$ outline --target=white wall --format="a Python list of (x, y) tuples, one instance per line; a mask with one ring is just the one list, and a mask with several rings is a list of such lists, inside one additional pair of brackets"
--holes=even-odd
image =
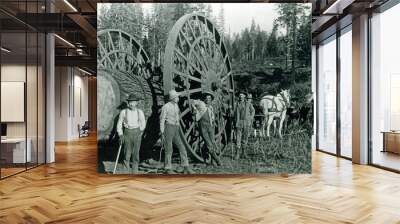
[(22, 65), (18, 64), (3, 64), (1, 67), (1, 72), (2, 78), (1, 76), (2, 81), (20, 81), (25, 82), (26, 68), (25, 64)]
[(55, 70), (55, 141), (66, 141), (68, 138), (68, 102), (69, 98), (68, 93), (69, 80), (68, 69), (67, 67), (56, 67)]
[[(26, 67), (25, 64), (21, 65), (22, 64), (3, 64), (1, 67), (1, 81), (12, 81), (25, 82), (26, 71)], [(25, 122), (7, 122), (7, 136), (10, 137), (25, 137), (25, 129), (26, 125)], [(7, 108), (1, 108), (1, 110), (7, 110)]]
[[(45, 118), (44, 114), (45, 106), (44, 99), (45, 101), (44, 78), (44, 74), (41, 66), (20, 64), (16, 63), (5, 63), (7, 64), (2, 64), (1, 69), (2, 82), (10, 81), (11, 82), (25, 82), (26, 86), (26, 98), (24, 104), (20, 109), (22, 113), (26, 113), (26, 120), (19, 122), (7, 122), (7, 137), (12, 138), (23, 138), (27, 136), (31, 143), (30, 147), (32, 152), (32, 161), (36, 162), (37, 157), (39, 163), (44, 163), (45, 157)], [(2, 112), (13, 112), (8, 110), (13, 110), (9, 107), (1, 107)], [(2, 95), (2, 98), (7, 97), (7, 95)], [(24, 91), (19, 93), (24, 94)]]
[[(56, 76), (55, 107), (55, 124), (56, 126), (55, 141), (67, 141), (79, 138), (78, 128), (78, 124), (83, 125), (88, 119), (88, 78), (81, 72), (77, 69), (72, 67), (56, 67)], [(79, 110), (79, 105), (81, 105), (81, 114)]]
[[(77, 138), (79, 137), (78, 128), (77, 129), (78, 124), (83, 125), (85, 121), (88, 121), (88, 77), (86, 76), (82, 76), (82, 73), (79, 72), (77, 76), (77, 70), (75, 70), (74, 73), (74, 84), (73, 82), (74, 89), (74, 93), (73, 91), (74, 96), (71, 96), (74, 101), (74, 102), (70, 104), (75, 106), (72, 109), (72, 117), (71, 124), (72, 128), (70, 134), (74, 137), (72, 138)], [(80, 100), (78, 97), (79, 95), (78, 90), (80, 90)], [(81, 111), (79, 111), (79, 105), (77, 104), (80, 104), (81, 109)], [(78, 101), (82, 101), (80, 103)]]
[[(10, 81), (11, 82), (17, 81), (18, 82), (26, 82), (25, 78), (26, 74), (26, 68), (25, 64), (21, 65), (22, 64), (3, 64), (1, 67), (1, 81), (6, 82)], [(24, 122), (10, 122), (12, 123), (8, 123), (8, 135), (14, 137), (24, 137), (25, 135), (25, 126)], [(7, 110), (7, 108), (0, 108), (3, 110)], [(30, 68), (27, 69), (30, 70)]]

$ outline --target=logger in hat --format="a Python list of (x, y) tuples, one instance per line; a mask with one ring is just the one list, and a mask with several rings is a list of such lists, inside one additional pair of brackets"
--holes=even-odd
[[(141, 142), (142, 134), (146, 126), (146, 122), (144, 114), (142, 110), (137, 107), (138, 103), (142, 99), (134, 94), (129, 94), (127, 101), (128, 108), (121, 110), (118, 121), (117, 126), (117, 132), (119, 136), (120, 142), (124, 149), (125, 155), (124, 164), (129, 173), (138, 174), (139, 158), (139, 151), (141, 146)], [(132, 168), (129, 166), (132, 160)]]

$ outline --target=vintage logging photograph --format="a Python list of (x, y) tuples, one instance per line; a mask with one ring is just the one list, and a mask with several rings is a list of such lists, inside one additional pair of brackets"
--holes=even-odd
[(237, 174), (311, 173), (311, 137), (313, 130), (313, 94), (311, 90), (311, 4), (284, 3), (98, 3), (97, 51), (98, 169), (99, 173), (122, 174)]

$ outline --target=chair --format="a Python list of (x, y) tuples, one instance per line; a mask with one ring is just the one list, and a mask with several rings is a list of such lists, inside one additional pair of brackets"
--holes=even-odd
[(87, 137), (89, 134), (90, 124), (89, 126), (89, 121), (85, 121), (85, 122), (81, 127), (78, 123), (78, 128), (79, 138), (83, 137)]

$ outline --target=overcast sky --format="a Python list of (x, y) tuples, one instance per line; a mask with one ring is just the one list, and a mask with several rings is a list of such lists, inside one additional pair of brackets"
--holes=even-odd
[(256, 23), (260, 25), (261, 30), (264, 30), (269, 32), (272, 30), (273, 24), (274, 19), (278, 16), (275, 10), (277, 5), (278, 4), (266, 3), (223, 3), (225, 4), (217, 3), (211, 4), (211, 6), (216, 17), (219, 15), (221, 5), (224, 7), (225, 21), (225, 29), (227, 33), (230, 29), (231, 34), (239, 32), (247, 27), (250, 27), (252, 19), (254, 19)]
[[(230, 29), (231, 34), (239, 32), (247, 27), (250, 27), (253, 17), (257, 25), (258, 23), (261, 29), (270, 32), (272, 29), (274, 19), (278, 16), (275, 10), (277, 5), (272, 3), (204, 3), (206, 4), (210, 4), (215, 17), (218, 18), (220, 11), (221, 6), (225, 7), (224, 8), (225, 20), (225, 29), (227, 33)], [(145, 11), (150, 10), (153, 4), (154, 3), (143, 3), (142, 6)]]

